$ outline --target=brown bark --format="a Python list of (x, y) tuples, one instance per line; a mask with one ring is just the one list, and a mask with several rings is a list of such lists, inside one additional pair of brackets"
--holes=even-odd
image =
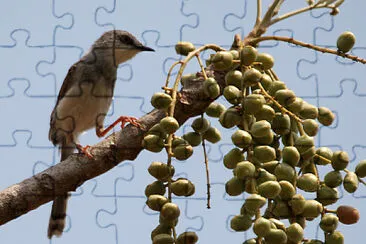
[[(99, 143), (93, 146), (91, 150), (94, 158), (90, 159), (83, 155), (75, 154), (60, 163), (45, 170), (21, 182), (11, 186), (0, 192), (0, 225), (18, 217), (54, 199), (55, 195), (61, 195), (70, 191), (75, 191), (77, 187), (81, 185), (86, 181), (106, 172), (125, 160), (134, 160), (143, 149), (141, 145), (143, 138), (145, 132), (160, 121), (165, 115), (164, 111), (156, 109), (140, 118), (139, 122), (143, 128), (139, 128), (129, 125), (123, 129), (109, 136)], [(175, 112), (175, 117), (181, 125), (189, 118), (202, 114), (207, 106), (213, 101), (203, 93), (203, 78), (201, 74), (197, 73), (197, 79), (187, 81), (180, 92), (180, 98), (177, 102)], [(214, 76), (222, 88), (224, 84), (224, 73), (215, 71), (208, 68), (207, 72), (209, 76)]]

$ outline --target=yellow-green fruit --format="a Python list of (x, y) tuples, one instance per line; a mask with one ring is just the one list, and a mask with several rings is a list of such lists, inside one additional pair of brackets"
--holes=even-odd
[(274, 96), (275, 95), (277, 91), (285, 89), (287, 89), (286, 84), (282, 81), (277, 80), (272, 82), (270, 87), (268, 89), (268, 93), (272, 96)]
[(159, 195), (150, 195), (147, 200), (146, 203), (149, 207), (151, 209), (156, 211), (160, 211), (164, 205), (168, 203), (169, 201), (166, 197)]
[(334, 231), (334, 232), (327, 235), (326, 234), (325, 240), (325, 244), (344, 244), (344, 237), (342, 233), (338, 231)]
[(193, 149), (191, 145), (178, 145), (177, 147), (173, 148), (173, 152), (174, 156), (177, 160), (185, 160), (189, 158), (193, 153)]
[(236, 87), (232, 85), (229, 85), (224, 88), (223, 93), (224, 96), (227, 101), (232, 104), (235, 105), (239, 104), (241, 99), (241, 91)]
[(252, 220), (250, 216), (248, 215), (237, 215), (233, 217), (230, 222), (230, 227), (235, 231), (240, 232), (248, 230), (251, 226), (252, 224)]
[(188, 53), (195, 50), (195, 46), (190, 42), (179, 42), (175, 45), (175, 49), (177, 54), (185, 56), (189, 54)]
[(244, 156), (243, 152), (239, 149), (237, 148), (233, 148), (224, 156), (223, 161), (225, 167), (229, 169), (234, 169), (236, 166), (238, 162), (244, 161)]
[(250, 193), (248, 194), (252, 194), (257, 193), (257, 183), (255, 179), (256, 178), (247, 178), (245, 181), (245, 192)]
[(143, 140), (142, 145), (146, 150), (153, 152), (160, 152), (164, 147), (164, 140), (158, 136), (156, 135), (149, 134), (145, 136)]
[(339, 221), (337, 216), (333, 214), (329, 213), (328, 213), (324, 215), (323, 216), (319, 224), (320, 228), (325, 232), (331, 233), (337, 229), (338, 223)]
[(265, 236), (265, 243), (268, 244), (286, 244), (287, 242), (287, 237), (286, 232), (280, 229), (271, 229)]
[(194, 232), (184, 232), (178, 236), (177, 240), (177, 244), (194, 244), (198, 241), (198, 237), (196, 233)]
[(291, 166), (287, 164), (283, 163), (279, 163), (276, 168), (274, 173), (277, 178), (277, 180), (282, 181), (280, 180), (285, 180), (291, 182), (295, 179), (296, 175), (296, 173), (295, 169)]
[(209, 78), (205, 80), (203, 84), (204, 87), (204, 91), (206, 95), (212, 99), (214, 99), (220, 95), (220, 87), (214, 78)]
[(325, 206), (328, 205), (330, 205), (338, 201), (338, 192), (337, 188), (331, 188), (325, 185), (321, 185), (319, 189), (317, 191), (317, 196), (316, 200)]
[(260, 80), (261, 85), (262, 85), (265, 90), (268, 90), (270, 86), (271, 86), (273, 82), (271, 77), (270, 76), (266, 74), (262, 74), (262, 76)]
[(226, 109), (224, 105), (221, 104), (216, 102), (213, 102), (206, 108), (205, 113), (208, 115), (206, 116), (218, 118), (225, 110)]
[(294, 92), (292, 90), (288, 89), (283, 89), (276, 91), (276, 93), (274, 95), (275, 98), (281, 105), (286, 106), (295, 102), (296, 96)]
[(319, 184), (318, 179), (315, 175), (310, 173), (308, 173), (301, 175), (297, 180), (297, 186), (298, 188), (307, 192), (313, 192), (317, 191)]
[(264, 104), (258, 111), (254, 113), (254, 115), (257, 121), (264, 120), (271, 122), (273, 119), (275, 115), (275, 112), (273, 108), (268, 105)]
[(178, 223), (179, 218), (178, 220), (178, 218), (172, 219), (165, 219), (160, 213), (159, 218), (159, 223), (163, 225), (171, 227), (171, 228), (177, 225)]
[(343, 186), (345, 190), (349, 193), (353, 193), (357, 190), (359, 183), (358, 177), (357, 176), (354, 172), (348, 171), (344, 178), (343, 182)]
[(214, 144), (221, 140), (221, 134), (219, 130), (217, 128), (213, 127), (209, 127), (207, 131), (204, 132), (202, 136), (203, 138), (204, 139)]
[(225, 75), (225, 79), (226, 85), (232, 85), (240, 89), (241, 89), (241, 84), (243, 76), (241, 71), (236, 70), (231, 70)]
[(251, 238), (253, 239), (246, 240), (243, 244), (256, 244), (257, 242), (255, 238)]
[(289, 115), (280, 113), (281, 112), (277, 112), (274, 117), (272, 123), (272, 128), (275, 133), (279, 135), (284, 135), (289, 133), (291, 128), (291, 121)]
[(347, 152), (345, 151), (335, 151), (332, 156), (331, 161), (332, 166), (334, 170), (342, 170), (346, 168), (349, 162), (349, 157)]
[(290, 224), (294, 223), (298, 223), (304, 230), (306, 226), (306, 218), (301, 216), (296, 216), (289, 219)]
[(260, 62), (261, 64), (261, 68), (263, 68), (263, 70), (267, 70), (272, 68), (274, 65), (274, 59), (270, 54), (266, 53), (259, 53), (256, 58), (256, 62)]
[(279, 195), (280, 191), (281, 193), (281, 188), (280, 184), (276, 181), (268, 181), (263, 183), (258, 186), (258, 193), (262, 196), (266, 198), (272, 199)]
[(168, 134), (171, 134), (175, 132), (179, 129), (179, 125), (178, 121), (173, 117), (169, 116), (164, 118), (159, 122), (161, 128)]
[(256, 60), (258, 51), (257, 50), (257, 49), (251, 46), (245, 46), (241, 49), (240, 54), (241, 65), (242, 64), (246, 66), (249, 66)]
[(239, 60), (239, 52), (236, 50), (230, 50), (230, 52), (232, 55), (234, 60)]
[(234, 177), (230, 179), (230, 180), (226, 182), (225, 186), (225, 190), (228, 195), (233, 196), (237, 196), (244, 192), (245, 188), (245, 182), (242, 180), (234, 176)]
[(195, 132), (199, 133), (203, 133), (208, 130), (209, 126), (210, 128), (210, 123), (207, 119), (200, 117), (198, 118), (197, 118), (193, 121), (191, 126)]
[(331, 160), (333, 155), (333, 151), (330, 148), (326, 147), (320, 147), (316, 150), (316, 154), (322, 157), (319, 157), (315, 155), (314, 159), (314, 163), (318, 165), (325, 165), (329, 164)]
[(360, 217), (360, 215), (359, 211), (355, 208), (350, 206), (342, 205), (343, 206), (339, 206), (336, 211), (337, 217), (338, 217), (340, 222), (348, 225), (357, 223)]
[(272, 229), (277, 229), (275, 228), (285, 231), (286, 229), (285, 224), (281, 221), (277, 219), (273, 218), (269, 218), (269, 219), (273, 225), (272, 224)]
[(256, 69), (252, 68), (244, 72), (243, 77), (243, 81), (245, 86), (253, 86), (258, 84), (258, 82), (260, 82), (262, 75), (262, 73)]
[(237, 130), (232, 134), (231, 139), (235, 146), (242, 148), (246, 148), (252, 145), (252, 137), (247, 131), (241, 130)]
[(361, 178), (366, 177), (366, 160), (361, 160), (357, 165), (355, 169), (355, 172), (357, 176)]
[(172, 101), (172, 100), (171, 96), (165, 93), (159, 92), (154, 94), (153, 95), (151, 98), (151, 102), (152, 106), (153, 106), (158, 109), (165, 109), (169, 107)]
[(304, 119), (316, 119), (318, 116), (318, 108), (313, 105), (310, 104), (306, 102), (303, 102), (303, 105), (301, 111), (300, 110), (299, 115)]
[(151, 243), (156, 244), (174, 244), (174, 239), (170, 236), (172, 235), (166, 234), (160, 234), (156, 235), (153, 239), (153, 242)]
[(167, 135), (165, 131), (161, 128), (159, 123), (157, 124), (156, 124), (152, 127), (151, 127), (147, 133), (147, 135), (155, 135), (161, 138), (162, 139), (164, 139), (166, 136)]
[(180, 214), (180, 212), (179, 208), (176, 204), (168, 202), (169, 203), (164, 204), (161, 209), (160, 213), (163, 218), (167, 220), (173, 220), (178, 218)]
[(323, 244), (325, 243), (319, 240), (313, 239), (309, 240), (306, 241), (302, 243), (306, 244)]
[(174, 148), (180, 145), (189, 145), (189, 144), (184, 138), (180, 137), (174, 137), (172, 143), (172, 147)]
[(337, 42), (337, 47), (339, 51), (346, 53), (350, 51), (353, 47), (356, 41), (356, 37), (355, 36), (352, 32), (348, 31), (344, 32), (338, 37)]
[(200, 145), (202, 141), (202, 137), (200, 133), (194, 132), (189, 132), (185, 134), (181, 137), (185, 140), (192, 146), (194, 147)]
[(292, 197), (292, 198), (289, 202), (289, 206), (291, 207), (293, 214), (298, 215), (302, 213), (304, 209), (306, 200), (305, 199), (301, 194), (297, 194)]
[(259, 164), (275, 160), (276, 158), (276, 152), (274, 148), (269, 146), (256, 146), (253, 151), (253, 161), (255, 164)]
[(195, 187), (193, 183), (190, 181), (186, 179), (180, 178), (182, 179), (177, 179), (177, 180), (171, 183), (171, 189), (174, 194), (178, 196), (189, 196), (193, 195), (195, 191)]
[(315, 200), (306, 200), (305, 203), (304, 208), (302, 212), (302, 216), (303, 216), (307, 218), (311, 218), (310, 219), (318, 217), (323, 210), (323, 208), (322, 204)]
[(302, 110), (304, 102), (302, 98), (298, 97), (296, 97), (293, 102), (287, 105), (287, 108), (292, 112), (296, 114), (297, 114)]
[(271, 173), (270, 173), (266, 170), (262, 168), (259, 168), (258, 171), (256, 180), (257, 184), (258, 185), (259, 185), (267, 181), (275, 181), (278, 179)]
[(231, 53), (227, 51), (219, 51), (211, 58), (211, 62), (214, 66), (214, 69), (219, 70), (225, 70), (229, 69), (232, 65), (233, 61), (233, 57)]
[(319, 107), (318, 110), (318, 120), (322, 125), (327, 126), (331, 125), (333, 122), (335, 118), (335, 116), (333, 112), (329, 109), (325, 107)]
[(280, 195), (281, 199), (287, 201), (291, 199), (296, 194), (296, 190), (295, 188), (290, 182), (282, 180), (279, 183), (281, 187)]
[(256, 171), (256, 169), (254, 165), (251, 162), (247, 161), (242, 161), (237, 164), (234, 170), (234, 173), (236, 177), (243, 180), (249, 177), (253, 177)]
[(257, 236), (262, 237), (263, 237), (270, 231), (271, 227), (271, 223), (268, 219), (261, 217), (259, 217), (254, 223), (253, 227), (253, 231)]
[(146, 186), (145, 191), (145, 196), (148, 197), (151, 195), (164, 195), (166, 191), (166, 189), (164, 183), (161, 181), (154, 181), (154, 182)]
[(282, 151), (282, 158), (283, 162), (290, 165), (294, 167), (297, 166), (297, 165), (300, 160), (300, 154), (296, 148), (297, 147), (291, 146), (286, 146), (288, 147), (284, 147)]
[(266, 198), (263, 197), (257, 194), (251, 194), (250, 196), (245, 199), (245, 203), (244, 203), (242, 208), (249, 212), (250, 213), (255, 213), (256, 211), (264, 206), (266, 202)]
[(312, 158), (315, 154), (314, 138), (306, 135), (303, 135), (295, 139), (295, 146), (299, 152), (302, 158), (305, 160)]
[(269, 134), (271, 131), (271, 125), (268, 121), (262, 120), (260, 121), (258, 121), (252, 124), (250, 131), (251, 135), (256, 138), (260, 138), (265, 136)]
[(263, 169), (264, 169), (269, 172), (269, 173), (274, 174), (275, 172), (276, 167), (280, 164), (279, 161), (276, 160), (274, 161), (267, 162), (262, 164)]
[(303, 238), (304, 234), (304, 231), (302, 227), (297, 223), (293, 223), (288, 227), (286, 229), (286, 233), (288, 240), (289, 240), (295, 243), (299, 243)]
[(159, 224), (153, 231), (152, 229), (151, 236), (151, 240), (153, 240), (153, 238), (157, 235), (162, 234), (166, 234), (170, 235), (172, 234), (171, 227), (163, 224)]
[(231, 128), (237, 125), (241, 122), (241, 116), (239, 112), (236, 108), (230, 108), (226, 110), (220, 115), (219, 120), (220, 124), (225, 128)]
[(307, 135), (313, 137), (317, 135), (319, 128), (319, 126), (317, 122), (313, 119), (306, 119), (302, 122), (304, 130)]
[(246, 113), (250, 114), (254, 114), (258, 112), (266, 102), (264, 97), (262, 95), (258, 94), (250, 94), (244, 98), (244, 109)]
[(170, 176), (174, 175), (175, 171), (173, 167), (171, 165), (170, 167), (166, 164), (162, 162), (152, 162), (149, 167), (148, 170), (148, 171), (152, 176), (161, 181), (166, 181)]
[(329, 187), (333, 188), (337, 187), (341, 185), (343, 180), (342, 177), (342, 173), (341, 175), (340, 171), (329, 171), (324, 177), (324, 183)]

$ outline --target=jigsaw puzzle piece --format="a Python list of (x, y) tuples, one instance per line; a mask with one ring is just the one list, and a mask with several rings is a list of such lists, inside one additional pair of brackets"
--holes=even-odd
[(341, 92), (336, 96), (321, 97), (319, 102), (321, 105), (329, 108), (337, 112), (337, 127), (332, 128), (322, 127), (321, 130), (321, 143), (331, 145), (339, 145), (351, 155), (353, 145), (363, 145), (366, 132), (362, 130), (364, 117), (362, 111), (363, 105), (366, 101), (366, 96), (354, 93), (357, 91), (357, 83), (352, 80), (346, 80), (341, 83)]
[(29, 82), (22, 80), (13, 80), (8, 86), (14, 91), (14, 95), (8, 98), (0, 98), (0, 111), (1, 115), (4, 119), (0, 128), (0, 133), (2, 136), (0, 139), (0, 145), (7, 145), (11, 140), (13, 131), (18, 130), (26, 130), (32, 132), (32, 143), (33, 145), (49, 147), (51, 145), (48, 140), (49, 118), (53, 104), (52, 99), (45, 97), (30, 97), (25, 94), (30, 86)]
[[(26, 2), (19, 0), (15, 0), (13, 1), (6, 1), (5, 6), (0, 9), (0, 14), (1, 18), (0, 25), (0, 45), (8, 45), (9, 41), (9, 34), (12, 40), (11, 34), (15, 31), (22, 30), (26, 30), (30, 33), (29, 38), (29, 45), (45, 46), (54, 45), (54, 30), (58, 28), (71, 28), (72, 24), (72, 16), (69, 14), (58, 15), (55, 11), (55, 5), (54, 1), (40, 0)], [(17, 60), (22, 58), (21, 54), (18, 55)], [(2, 56), (3, 57), (10, 57), (8, 56)]]
[(25, 30), (16, 30), (11, 33), (11, 37), (14, 42), (10, 45), (0, 45), (0, 57), (6, 57), (6, 61), (2, 62), (2, 77), (0, 83), (0, 97), (6, 96), (10, 91), (9, 82), (15, 79), (24, 80), (28, 80), (30, 86), (26, 93), (27, 96), (55, 96), (55, 87), (54, 80), (50, 79), (46, 79), (40, 82), (40, 77), (36, 67), (39, 61), (43, 59), (51, 59), (53, 51), (53, 46), (32, 46), (29, 44), (30, 32)]
[[(160, 45), (171, 45), (182, 39), (181, 33), (183, 27), (189, 26), (190, 27), (196, 24), (196, 20), (193, 16), (185, 14), (184, 9), (185, 1), (171, 1), (167, 0), (147, 1), (140, 1), (135, 2), (121, 2), (115, 1), (107, 7), (100, 7), (96, 12), (96, 20), (97, 24), (103, 26), (108, 25), (112, 25), (117, 29), (121, 29), (128, 30), (134, 34), (138, 39), (146, 30), (158, 32), (161, 34)], [(157, 6), (164, 6), (164, 8), (157, 8)], [(141, 21), (142, 19), (146, 21)]]
[(72, 25), (67, 28), (59, 28), (55, 30), (55, 46), (76, 46), (82, 48), (86, 52), (91, 46), (96, 39), (99, 38), (102, 33), (108, 30), (113, 29), (112, 27), (102, 27), (96, 23), (96, 16), (97, 10), (106, 2), (102, 0), (82, 0), (78, 1), (75, 5), (75, 1), (69, 0), (55, 0), (55, 13), (58, 15), (67, 15), (72, 16)]

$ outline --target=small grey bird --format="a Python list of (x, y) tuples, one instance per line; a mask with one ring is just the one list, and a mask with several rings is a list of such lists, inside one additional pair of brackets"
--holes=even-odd
[[(83, 147), (78, 144), (78, 136), (83, 132), (94, 127), (98, 137), (102, 137), (117, 124), (121, 122), (123, 127), (126, 121), (138, 126), (137, 119), (132, 117), (122, 116), (108, 128), (104, 129), (104, 120), (110, 106), (112, 100), (116, 79), (118, 65), (132, 58), (138, 53), (142, 51), (154, 51), (154, 50), (141, 44), (133, 35), (128, 32), (120, 30), (107, 31), (98, 39), (94, 43), (91, 48), (79, 61), (72, 65), (65, 78), (59, 93), (56, 104), (52, 112), (50, 120), (49, 140), (55, 145), (59, 146), (61, 153), (61, 161), (64, 160), (77, 149), (85, 154), (89, 157), (93, 157), (88, 151), (89, 146)], [(48, 238), (52, 238), (53, 235), (59, 236), (62, 234), (65, 224), (67, 201), (70, 194), (67, 193), (63, 195), (55, 196), (52, 207), (48, 230)]]

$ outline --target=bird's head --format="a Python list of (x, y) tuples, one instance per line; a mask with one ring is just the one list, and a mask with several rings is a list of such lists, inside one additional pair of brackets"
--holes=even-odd
[[(110, 53), (114, 59), (117, 65), (126, 61), (134, 57), (138, 53), (144, 51), (155, 51), (152, 48), (145, 46), (140, 42), (130, 33), (126, 31), (118, 30), (111, 30), (113, 31), (108, 31), (103, 34), (93, 45), (92, 50), (96, 51), (97, 50), (106, 51), (106, 53)], [(110, 51), (114, 50), (114, 52)]]

